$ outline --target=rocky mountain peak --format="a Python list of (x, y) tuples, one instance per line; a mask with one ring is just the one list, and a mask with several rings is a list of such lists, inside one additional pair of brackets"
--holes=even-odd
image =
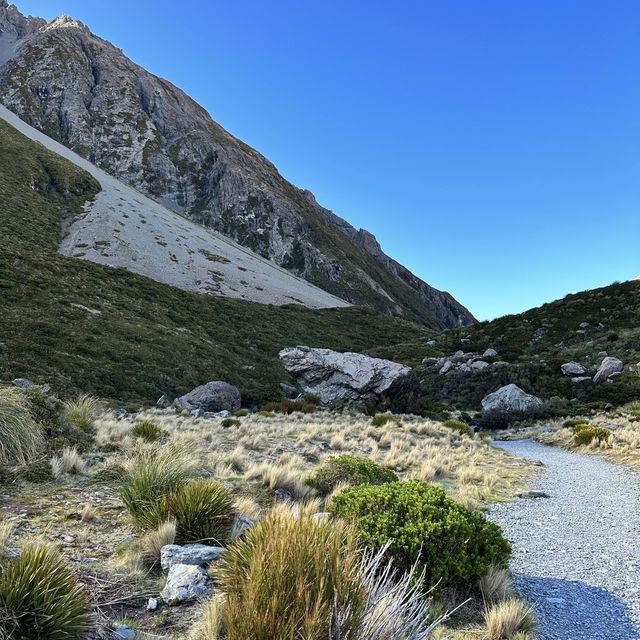
[(90, 32), (87, 26), (79, 20), (76, 20), (67, 15), (62, 15), (55, 18), (42, 27), (42, 31), (46, 31), (65, 28), (71, 28), (80, 29), (89, 35)]

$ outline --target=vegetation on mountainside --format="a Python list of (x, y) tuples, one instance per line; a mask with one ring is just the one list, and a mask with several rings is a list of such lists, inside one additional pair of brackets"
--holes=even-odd
[(277, 307), (188, 293), (120, 269), (114, 269), (56, 254), (64, 219), (81, 211), (82, 204), (98, 191), (98, 184), (86, 173), (19, 134), (4, 122), (0, 122), (0, 307), (0, 378), (27, 377), (50, 384), (64, 394), (87, 392), (122, 401), (155, 399), (163, 393), (173, 397), (209, 380), (223, 379), (239, 387), (245, 402), (261, 404), (280, 396), (279, 382), (289, 380), (276, 357), (281, 348), (299, 343), (360, 352), (388, 342), (402, 342), (420, 337), (426, 332), (417, 326), (362, 308), (311, 310), (295, 306)]
[(439, 376), (437, 368), (419, 368), (418, 373), (421, 379), (427, 406), (445, 408), (449, 404), (460, 408), (479, 409), (481, 398), (502, 386), (513, 382), (528, 392), (548, 400), (552, 398), (577, 398), (580, 404), (597, 408), (609, 403), (618, 406), (640, 398), (640, 375), (636, 372), (625, 372), (609, 384), (575, 384), (559, 370), (562, 364), (571, 361), (579, 362), (589, 369), (592, 376), (602, 360), (602, 352), (620, 359), (626, 364), (635, 365), (640, 361), (640, 281), (631, 281), (569, 295), (562, 299), (517, 315), (511, 315), (471, 326), (449, 330), (441, 333), (373, 350), (373, 354), (418, 366), (424, 358), (448, 356), (458, 351), (482, 353), (490, 346), (498, 351), (498, 356), (487, 358), (490, 363), (497, 361), (507, 362), (508, 366), (492, 366), (470, 373), (453, 371)]

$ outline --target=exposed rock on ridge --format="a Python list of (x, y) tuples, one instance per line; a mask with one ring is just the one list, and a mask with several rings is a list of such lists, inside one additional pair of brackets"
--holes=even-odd
[(0, 100), (24, 120), (65, 144), (105, 170), (189, 218), (213, 228), (328, 291), (352, 303), (360, 303), (437, 328), (457, 326), (474, 322), (470, 313), (450, 296), (429, 286), (382, 252), (375, 238), (320, 207), (311, 194), (288, 183), (268, 160), (213, 122), (206, 111), (169, 82), (153, 76), (129, 60), (119, 49), (92, 34), (87, 27), (64, 16), (51, 22), (21, 16), (15, 8), (0, 1)]

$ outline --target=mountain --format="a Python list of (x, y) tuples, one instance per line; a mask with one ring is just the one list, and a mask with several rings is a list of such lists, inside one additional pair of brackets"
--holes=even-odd
[[(186, 291), (129, 271), (59, 254), (64, 222), (83, 213), (83, 205), (101, 195), (99, 182), (86, 171), (25, 136), (0, 117), (0, 315), (0, 378), (8, 381), (20, 376), (49, 384), (61, 394), (87, 392), (121, 401), (155, 399), (163, 393), (175, 397), (208, 380), (224, 379), (240, 388), (246, 403), (262, 403), (280, 396), (279, 383), (291, 381), (279, 363), (278, 352), (284, 347), (299, 344), (362, 351), (390, 342), (412, 341), (427, 332), (415, 324), (359, 306), (312, 310), (300, 305), (277, 306)], [(218, 251), (227, 250), (220, 240)]]
[(0, 0), (0, 101), (21, 118), (117, 178), (191, 220), (215, 230), (330, 293), (352, 304), (363, 304), (437, 329), (472, 324), (475, 318), (449, 294), (434, 289), (384, 253), (374, 236), (357, 229), (317, 203), (312, 194), (287, 182), (267, 159), (215, 123), (206, 111), (174, 85), (151, 74), (129, 60), (120, 49), (91, 33), (85, 25), (64, 16), (47, 23), (39, 18), (26, 18), (4, 0)]

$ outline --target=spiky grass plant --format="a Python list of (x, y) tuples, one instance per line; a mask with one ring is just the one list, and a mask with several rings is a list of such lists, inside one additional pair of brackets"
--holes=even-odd
[(151, 420), (145, 420), (136, 423), (131, 429), (131, 433), (134, 437), (143, 439), (148, 442), (154, 442), (166, 435), (166, 432), (161, 429), (156, 423)]
[(509, 569), (496, 565), (492, 565), (485, 576), (480, 579), (479, 586), (482, 597), (486, 604), (497, 603), (505, 600), (513, 594), (513, 580)]
[(158, 518), (162, 520), (173, 519), (175, 523), (175, 540), (177, 544), (184, 544), (197, 542), (207, 544), (223, 544), (228, 538), (236, 514), (230, 494), (220, 483), (210, 480), (203, 479), (192, 481), (185, 485), (177, 488), (162, 500), (158, 507)]
[(154, 529), (165, 519), (159, 507), (166, 496), (185, 484), (195, 476), (194, 462), (185, 449), (173, 446), (159, 448), (149, 447), (144, 449), (136, 456), (129, 461), (121, 481), (119, 496), (136, 524), (145, 529)]
[(28, 402), (24, 393), (16, 389), (0, 389), (0, 464), (12, 465), (17, 464), (25, 464), (34, 458), (42, 443), (42, 434), (40, 428), (33, 419), (29, 411)]
[(348, 634), (355, 630), (365, 601), (365, 593), (358, 576), (357, 538), (353, 530), (342, 523), (315, 522), (309, 509), (290, 510), (279, 506), (262, 522), (251, 528), (244, 539), (231, 546), (224, 561), (215, 567), (217, 585), (227, 596), (215, 617), (223, 631), (225, 640), (289, 640), (294, 637), (309, 640), (325, 640), (337, 637), (331, 632), (334, 625), (332, 613), (336, 608), (345, 613), (340, 621), (342, 632)]
[(86, 466), (86, 464), (82, 457), (76, 449), (71, 447), (65, 447), (60, 456), (53, 456), (50, 462), (52, 472), (54, 477), (58, 478), (65, 474), (74, 475), (84, 473)]
[(18, 559), (4, 565), (0, 572), (0, 612), (4, 612), (7, 637), (13, 640), (76, 640), (87, 638), (93, 627), (92, 617), (88, 597), (84, 589), (69, 571), (60, 555), (50, 547), (33, 545), (25, 548)]
[(532, 608), (516, 598), (510, 598), (494, 605), (486, 610), (484, 614), (488, 640), (512, 640), (517, 634), (520, 637), (531, 637), (536, 627), (536, 619)]
[(91, 428), (95, 419), (99, 414), (102, 408), (101, 402), (96, 397), (84, 394), (73, 400), (66, 401), (64, 404), (64, 417), (66, 422), (79, 428), (86, 431)]

